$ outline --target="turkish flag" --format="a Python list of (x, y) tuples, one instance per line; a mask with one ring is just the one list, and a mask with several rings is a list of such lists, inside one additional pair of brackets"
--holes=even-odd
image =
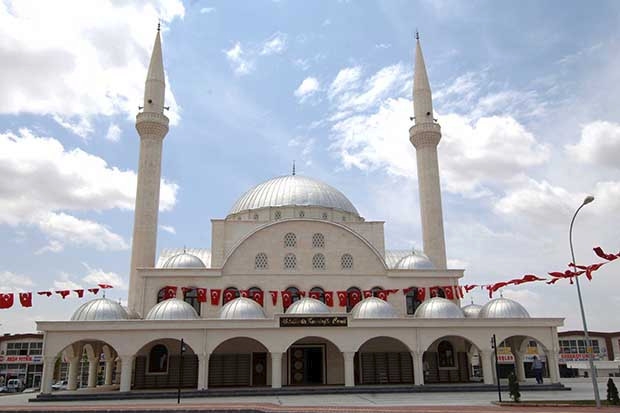
[(62, 299), (64, 299), (69, 295), (71, 291), (69, 290), (58, 290), (60, 291), (55, 291), (55, 293), (61, 295)]
[(271, 290), (269, 292), (271, 296), (272, 301), (272, 305), (275, 306), (277, 304), (278, 292), (279, 291)]
[(309, 293), (309, 297), (315, 299), (319, 300), (321, 295), (321, 292), (319, 291), (310, 291)]
[(403, 290), (403, 294), (406, 295), (410, 293), (414, 288), (415, 287), (407, 287), (409, 288), (404, 288)]
[(23, 293), (19, 293), (19, 297), (22, 307), (32, 307), (32, 293), (30, 292), (21, 292)]
[(98, 284), (99, 287), (103, 289), (106, 289), (113, 288), (113, 286), (109, 284)]
[(438, 296), (439, 291), (439, 287), (430, 287), (429, 291), (430, 293), (430, 297), (433, 298)]
[(363, 293), (364, 298), (368, 298), (373, 296), (373, 294), (372, 290), (364, 290)]
[(248, 290), (239, 290), (240, 297), (248, 298), (249, 297), (249, 293)]
[(460, 285), (456, 287), (458, 290), (460, 297), (460, 298), (464, 298), (464, 294), (463, 289)]
[(339, 306), (345, 307), (347, 304), (347, 292), (345, 291), (337, 291), (337, 296), (339, 300)]
[(284, 311), (285, 310), (292, 304), (292, 293), (289, 291), (281, 291), (281, 293)]
[(232, 289), (228, 289), (224, 290), (224, 303), (226, 303), (236, 298), (237, 298), (237, 291)]
[(479, 286), (476, 284), (468, 284), (470, 285), (465, 285), (465, 292), (468, 293), (473, 289)]
[(329, 307), (333, 307), (334, 304), (333, 299), (333, 292), (331, 291), (325, 291), (324, 294), (325, 300), (325, 304)]
[(425, 300), (426, 293), (426, 289), (422, 287), (423, 288), (417, 288), (417, 300), (421, 302)]
[(349, 293), (349, 302), (352, 307), (356, 305), (361, 299), (361, 295), (359, 291), (355, 290)]
[(90, 288), (87, 290), (95, 295), (97, 295), (99, 290), (99, 288)]
[(385, 301), (387, 301), (388, 292), (384, 290), (381, 290), (377, 292), (377, 297)]
[(12, 307), (14, 302), (14, 294), (12, 293), (0, 293), (0, 309), (7, 309)]
[(215, 306), (219, 305), (221, 294), (221, 289), (211, 289), (210, 292), (211, 301), (211, 305), (215, 305)]
[[(176, 298), (177, 292), (177, 286), (168, 286), (164, 287), (164, 297), (165, 301), (167, 299)], [(100, 286), (102, 285), (100, 284), (99, 284)]]
[(600, 246), (593, 249), (596, 255), (609, 261), (612, 261), (620, 257), (620, 253), (616, 254), (608, 254), (604, 252)]
[(394, 294), (398, 292), (398, 289), (390, 289), (386, 290), (386, 291), (388, 295), (390, 294)]
[(453, 300), (454, 298), (454, 293), (452, 287), (453, 286), (445, 286), (443, 287), (446, 298), (446, 299)]
[(41, 295), (47, 295), (45, 296), (49, 297), (53, 294), (52, 293), (51, 291), (40, 291), (36, 294)]
[(262, 291), (253, 291), (252, 295), (252, 299), (258, 303), (259, 305), (263, 306), (264, 300), (264, 292)]
[(199, 303), (203, 303), (207, 301), (207, 289), (205, 288), (196, 288), (197, 292), (197, 300)]
[(84, 293), (84, 289), (75, 289), (77, 290), (72, 290), (77, 294), (78, 298), (83, 298)]

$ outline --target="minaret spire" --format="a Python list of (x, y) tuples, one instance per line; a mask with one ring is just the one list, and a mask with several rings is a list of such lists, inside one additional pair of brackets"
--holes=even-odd
[(164, 108), (165, 90), (165, 79), (160, 31), (160, 24), (158, 23), (157, 32), (147, 73), (147, 78), (145, 83), (144, 102), (144, 112), (163, 113)]
[(417, 169), (424, 251), (429, 257), (437, 269), (446, 269), (446, 258), (441, 195), (438, 164), (437, 147), (441, 138), (441, 127), (434, 121), (433, 114), (431, 90), (425, 66), (419, 39), (419, 35), (416, 30), (416, 48), (413, 93), (415, 124), (409, 130), (411, 142), (416, 150)]

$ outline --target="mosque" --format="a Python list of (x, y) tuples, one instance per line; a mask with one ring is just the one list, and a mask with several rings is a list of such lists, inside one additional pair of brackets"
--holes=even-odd
[(432, 383), (495, 383), (495, 357), (490, 338), (495, 335), (501, 355), (511, 354), (518, 379), (524, 380), (532, 349), (546, 361), (547, 374), (552, 383), (559, 383), (557, 328), (563, 324), (562, 318), (532, 318), (521, 304), (506, 298), (496, 298), (481, 306), (472, 304), (461, 307), (462, 289), (459, 285), (464, 269), (447, 269), (437, 148), (441, 138), (441, 127), (433, 117), (431, 90), (418, 38), (416, 42), (413, 96), (415, 120), (408, 133), (416, 154), (424, 251), (386, 250), (383, 221), (366, 221), (344, 194), (326, 183), (292, 173), (260, 183), (240, 196), (225, 218), (212, 220), (212, 244), (210, 248), (167, 249), (155, 257), (163, 140), (168, 131), (168, 119), (164, 114), (164, 68), (159, 30), (156, 36), (146, 80), (143, 108), (136, 118), (140, 147), (135, 215), (127, 309), (111, 299), (98, 298), (79, 306), (69, 321), (38, 321), (38, 329), (44, 333), (42, 394), (51, 393), (55, 362), (60, 358), (68, 362), (68, 389), (76, 389), (80, 362), (88, 358), (88, 387), (105, 386), (124, 392), (139, 389), (189, 388), (200, 390), (222, 387), (252, 387), (402, 385), (420, 386)]

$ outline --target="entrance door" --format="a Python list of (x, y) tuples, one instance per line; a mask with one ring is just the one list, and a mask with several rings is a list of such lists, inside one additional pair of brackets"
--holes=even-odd
[(321, 346), (292, 346), (290, 353), (290, 383), (293, 385), (317, 385), (324, 384), (324, 348)]
[(266, 386), (267, 382), (266, 377), (266, 370), (267, 357), (266, 353), (262, 352), (263, 353), (252, 353), (252, 386)]

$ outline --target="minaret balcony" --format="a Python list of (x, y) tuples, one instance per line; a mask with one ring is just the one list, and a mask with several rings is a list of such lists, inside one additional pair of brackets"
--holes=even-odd
[(420, 123), (412, 126), (409, 131), (411, 143), (417, 148), (423, 146), (432, 145), (437, 146), (441, 138), (441, 126), (437, 123), (426, 122), (424, 123)]

